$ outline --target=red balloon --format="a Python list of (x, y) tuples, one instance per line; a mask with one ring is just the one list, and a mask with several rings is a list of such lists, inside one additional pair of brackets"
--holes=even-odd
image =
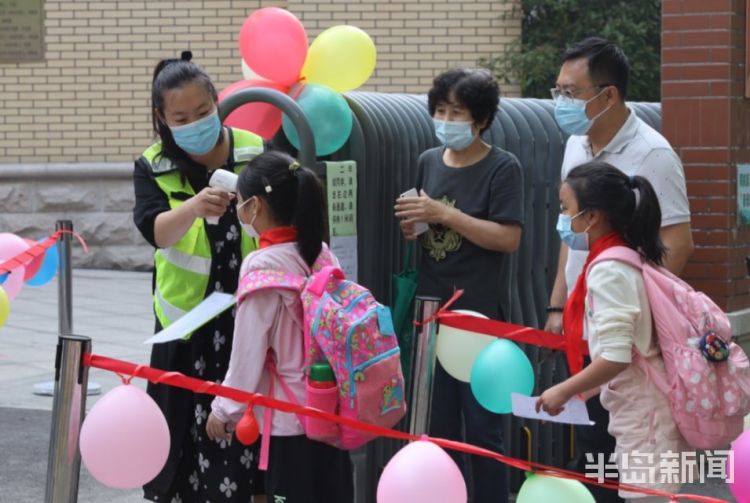
[[(26, 267), (23, 280), (27, 281), (35, 276), (41, 267), (45, 256), (44, 252), (41, 255), (34, 259), (30, 262), (26, 264)], [(31, 247), (32, 247), (39, 243), (32, 240), (26, 239), (24, 237), (24, 241)]]
[[(269, 141), (274, 136), (281, 126), (282, 116), (281, 110), (267, 103), (253, 102), (241, 106), (233, 111), (224, 121), (225, 125), (247, 130), (257, 134)], [(240, 90), (252, 88), (263, 88), (274, 89), (283, 93), (288, 92), (288, 87), (274, 82), (259, 80), (243, 80), (231, 84), (222, 90), (218, 97), (220, 103), (230, 95)]]
[(262, 77), (281, 84), (289, 85), (297, 81), (307, 56), (308, 44), (307, 36), (303, 25), (293, 14), (286, 10), (276, 7), (268, 7), (254, 11), (244, 22), (239, 33), (239, 49), (244, 60), (253, 71)]
[(258, 425), (251, 407), (248, 407), (243, 416), (236, 426), (235, 430), (235, 434), (240, 443), (248, 446), (254, 444), (257, 440), (260, 434)]

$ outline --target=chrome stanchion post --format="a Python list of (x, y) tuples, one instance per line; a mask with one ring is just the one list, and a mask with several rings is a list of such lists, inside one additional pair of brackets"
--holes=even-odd
[[(58, 334), (63, 335), (73, 334), (73, 319), (72, 270), (72, 253), (71, 246), (73, 234), (73, 223), (68, 220), (61, 220), (56, 222), (56, 231), (65, 231), (58, 239), (56, 244), (59, 258), (57, 279), (58, 285)], [(46, 381), (34, 385), (34, 394), (45, 396), (53, 396), (56, 382)], [(95, 382), (89, 382), (87, 391), (87, 395), (95, 395), (101, 393), (101, 385)]]
[(427, 434), (429, 427), (429, 419), (432, 396), (432, 390), (436, 357), (437, 320), (433, 319), (440, 306), (440, 298), (416, 296), (415, 303), (416, 322), (412, 342), (411, 367), (411, 381), (409, 385), (409, 408), (410, 412), (409, 421), (409, 433), (416, 435)]
[(67, 334), (60, 334), (57, 349), (55, 365), (55, 383), (45, 496), (45, 503), (77, 503), (80, 468), (80, 455), (78, 443), (80, 428), (85, 413), (86, 389), (88, 378), (88, 367), (83, 365), (83, 354), (91, 352), (91, 338)]
[(63, 335), (68, 334), (72, 334), (72, 266), (71, 243), (73, 227), (72, 222), (68, 220), (57, 221), (56, 226), (57, 231), (63, 230), (67, 232), (61, 235), (57, 243), (59, 260), (58, 293), (59, 333)]

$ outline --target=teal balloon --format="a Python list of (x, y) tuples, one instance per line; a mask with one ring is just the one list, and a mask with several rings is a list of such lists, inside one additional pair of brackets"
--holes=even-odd
[(27, 285), (34, 286), (41, 286), (49, 282), (54, 277), (58, 270), (59, 258), (57, 247), (57, 245), (54, 245), (46, 250), (45, 255), (40, 268), (36, 274), (26, 282)]
[(585, 485), (578, 481), (573, 480), (541, 475), (527, 475), (527, 478), (520, 489), (516, 499), (516, 503), (535, 503), (549, 501), (556, 503), (597, 503)]
[[(352, 129), (352, 114), (346, 101), (341, 94), (326, 87), (318, 84), (306, 84), (296, 100), (302, 109), (313, 132), (315, 142), (316, 156), (323, 156), (331, 154), (337, 151), (347, 142)], [(300, 149), (299, 138), (297, 132), (291, 120), (284, 114), (282, 121), (282, 128), (287, 138), (295, 148)]]
[(499, 339), (489, 345), (477, 356), (471, 370), (470, 385), (473, 393), (478, 402), (489, 411), (496, 413), (508, 413), (512, 411), (511, 393), (517, 393), (529, 396), (533, 390), (535, 381), (533, 368), (528, 358), (521, 348), (511, 341), (504, 339)]

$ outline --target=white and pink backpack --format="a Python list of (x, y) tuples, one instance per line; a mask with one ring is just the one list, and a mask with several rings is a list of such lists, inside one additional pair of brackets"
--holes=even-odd
[[(406, 409), (404, 382), (400, 361), (400, 351), (389, 308), (378, 303), (369, 290), (354, 282), (346, 280), (342, 271), (332, 265), (329, 251), (326, 246), (313, 267), (313, 275), (307, 277), (276, 270), (253, 270), (241, 279), (237, 295), (239, 302), (256, 291), (272, 288), (278, 288), (299, 292), (304, 311), (305, 375), (313, 363), (328, 362), (336, 378), (337, 392), (322, 397), (319, 390), (306, 386), (305, 405), (329, 411), (344, 417), (386, 428), (392, 427), (405, 415)], [(354, 449), (373, 439), (373, 435), (327, 421), (298, 416), (308, 437), (344, 449)], [(266, 362), (273, 379), (280, 384), (288, 400), (295, 402), (294, 395), (275, 370), (273, 362)], [(266, 415), (264, 429), (270, 427), (270, 415)]]
[(644, 358), (634, 350), (634, 361), (668, 398), (674, 420), (686, 441), (695, 449), (723, 449), (743, 431), (743, 417), (750, 412), (750, 363), (744, 351), (734, 342), (728, 317), (712, 300), (663, 268), (655, 266), (642, 258), (639, 253), (629, 248), (618, 246), (604, 251), (590, 265), (609, 260), (618, 260), (641, 270), (652, 315), (655, 332), (665, 367), (666, 376), (650, 367)]

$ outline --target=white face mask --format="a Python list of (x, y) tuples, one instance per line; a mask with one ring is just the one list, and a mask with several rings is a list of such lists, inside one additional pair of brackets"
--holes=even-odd
[(240, 209), (246, 204), (254, 198), (251, 197), (244, 201), (236, 207), (237, 215), (240, 224), (245, 232), (252, 238), (259, 238), (260, 236), (253, 226), (253, 224), (257, 215), (258, 214), (254, 213), (250, 223), (244, 223), (240, 216)]

